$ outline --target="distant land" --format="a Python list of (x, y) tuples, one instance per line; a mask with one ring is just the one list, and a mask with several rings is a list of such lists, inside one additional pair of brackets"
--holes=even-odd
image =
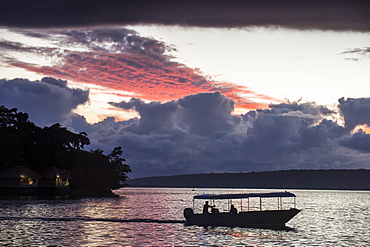
[(288, 170), (261, 172), (237, 173), (218, 173), (204, 174), (182, 175), (155, 177), (150, 177), (130, 179), (127, 184), (132, 187), (168, 187), (191, 188), (255, 188), (278, 189), (314, 189), (337, 190), (370, 190), (370, 170), (366, 169), (347, 170), (341, 169), (333, 169), (329, 170)]

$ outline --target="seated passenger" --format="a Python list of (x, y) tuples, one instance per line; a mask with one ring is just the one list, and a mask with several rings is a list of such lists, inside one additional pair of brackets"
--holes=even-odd
[(230, 213), (231, 214), (237, 214), (237, 209), (233, 206), (235, 205), (231, 204)]
[(212, 208), (211, 213), (214, 214), (219, 214), (219, 210), (216, 208)]

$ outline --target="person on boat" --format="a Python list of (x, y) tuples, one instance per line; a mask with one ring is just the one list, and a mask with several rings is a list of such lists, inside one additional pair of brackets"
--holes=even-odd
[(216, 208), (212, 208), (211, 211), (212, 214), (219, 214), (219, 210)]
[(230, 213), (231, 214), (237, 214), (237, 209), (233, 206), (235, 205), (231, 204)]
[(208, 209), (211, 208), (215, 207), (214, 206), (210, 206), (208, 203), (208, 201), (206, 201), (203, 207), (203, 214), (209, 214), (209, 213)]

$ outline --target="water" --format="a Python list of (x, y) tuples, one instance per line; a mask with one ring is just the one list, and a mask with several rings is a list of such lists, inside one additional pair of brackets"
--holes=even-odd
[[(239, 245), (248, 246), (279, 246), (283, 245), (294, 246), (334, 246), (359, 246), (370, 245), (370, 192), (360, 191), (331, 191), (289, 190), (297, 195), (297, 208), (302, 209), (300, 213), (286, 224), (291, 230), (283, 230), (240, 228), (187, 226), (183, 224), (183, 209), (192, 205), (191, 196), (204, 193), (232, 193), (271, 192), (280, 190), (201, 189), (194, 191), (190, 189), (146, 188), (126, 188), (115, 191), (122, 197), (116, 198), (93, 198), (74, 200), (0, 200), (0, 245), (22, 246), (27, 245), (47, 246), (51, 245), (68, 246), (157, 245), (198, 245), (234, 246)], [(273, 207), (277, 205), (275, 200), (266, 199), (262, 202), (264, 208)], [(254, 203), (251, 198), (250, 207), (259, 207), (259, 201)], [(286, 207), (290, 207), (292, 202), (285, 198)], [(233, 200), (236, 207), (240, 206), (240, 200)], [(142, 219), (150, 219), (155, 221), (144, 223)], [(222, 208), (228, 205), (217, 205)], [(203, 202), (199, 202), (199, 210)], [(243, 207), (248, 206), (243, 201)]]

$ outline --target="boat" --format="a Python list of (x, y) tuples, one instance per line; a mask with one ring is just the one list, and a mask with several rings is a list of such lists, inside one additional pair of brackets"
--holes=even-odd
[[(188, 225), (215, 226), (231, 226), (246, 227), (269, 228), (284, 228), (286, 223), (302, 210), (296, 209), (296, 195), (287, 191), (283, 192), (261, 193), (231, 194), (206, 194), (198, 195), (193, 197), (193, 208), (184, 208), (184, 216)], [(273, 197), (277, 198), (277, 208), (273, 209), (269, 208), (265, 210), (263, 208), (263, 200), (266, 198), (273, 198)], [(204, 205), (203, 209), (203, 213), (194, 213), (194, 201), (197, 200), (207, 200)], [(216, 207), (216, 200), (227, 200), (227, 207), (229, 210), (220, 213), (220, 209)], [(286, 208), (286, 205), (283, 205), (283, 199), (288, 197), (294, 198), (292, 203), (290, 198), (289, 205), (294, 205), (290, 209)], [(239, 213), (231, 201), (236, 199), (240, 199), (239, 208)], [(253, 209), (250, 200), (251, 198), (259, 198), (259, 203), (257, 200), (257, 211), (256, 208), (256, 203), (254, 200)], [(219, 205), (226, 206), (225, 201)], [(212, 201), (209, 206), (208, 201)], [(211, 207), (211, 212), (207, 209)], [(245, 203), (245, 198), (248, 201)]]

